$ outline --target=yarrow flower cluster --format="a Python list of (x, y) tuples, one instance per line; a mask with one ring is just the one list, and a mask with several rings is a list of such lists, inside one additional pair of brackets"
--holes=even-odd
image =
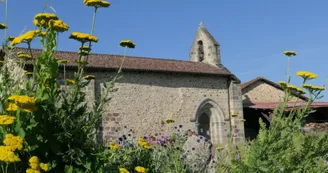
[(6, 29), (7, 28), (6, 24), (0, 24), (0, 29)]
[(318, 77), (317, 75), (311, 72), (304, 71), (300, 71), (296, 73), (296, 75), (301, 77), (305, 80), (312, 79), (314, 79)]
[(119, 144), (118, 144), (111, 142), (109, 144), (110, 149), (117, 150), (120, 148)]
[(9, 125), (13, 124), (16, 118), (17, 117), (5, 115), (0, 115), (0, 125)]
[(119, 168), (120, 173), (131, 173), (125, 168)]
[(130, 40), (123, 40), (120, 42), (120, 46), (127, 48), (135, 48), (135, 43), (134, 43)]
[(135, 167), (135, 171), (138, 173), (146, 173), (147, 172), (146, 168), (140, 166), (136, 166), (138, 167)]
[(8, 151), (22, 150), (23, 146), (23, 139), (19, 136), (15, 136), (12, 134), (6, 134), (5, 139), (3, 142), (7, 148)]
[(88, 75), (84, 77), (84, 79), (91, 80), (91, 79), (95, 79), (97, 77), (93, 75)]
[(110, 6), (110, 3), (108, 1), (102, 0), (84, 0), (85, 5), (88, 6), (94, 7), (97, 8), (101, 8), (99, 7), (103, 8), (106, 8)]
[(285, 51), (282, 53), (289, 57), (294, 56), (296, 56), (296, 52), (294, 51), (287, 51), (289, 50)]
[(73, 34), (72, 32), (69, 38), (72, 39), (76, 40), (83, 43), (88, 42), (98, 42), (98, 38), (95, 36), (89, 35), (91, 34), (77, 32), (73, 32)]
[(34, 38), (39, 34), (42, 32), (39, 30), (33, 30), (29, 31), (19, 36), (14, 38), (11, 42), (11, 46), (15, 46), (15, 45), (23, 43), (27, 43), (29, 44), (33, 39)]
[(40, 170), (47, 171), (45, 172), (49, 171), (49, 165), (45, 163), (39, 163), (39, 158), (36, 156), (32, 156), (29, 160), (30, 169), (29, 167), (26, 171), (26, 173), (40, 173)]
[(20, 160), (20, 158), (12, 151), (8, 150), (8, 147), (6, 146), (0, 146), (0, 161), (8, 163), (19, 162)]
[(76, 81), (71, 79), (66, 79), (66, 83), (67, 82), (71, 84), (76, 84)]
[(20, 158), (13, 152), (17, 150), (22, 150), (23, 146), (23, 140), (22, 138), (18, 136), (14, 136), (13, 134), (6, 134), (5, 139), (3, 142), (4, 146), (0, 146), (0, 161), (10, 163), (15, 162), (19, 162), (20, 160)]
[(18, 108), (21, 108), (23, 112), (34, 112), (36, 109), (36, 99), (33, 97), (28, 96), (24, 95), (13, 95), (8, 98), (9, 104), (7, 110), (8, 111), (17, 111)]
[(33, 57), (32, 56), (25, 53), (19, 52), (18, 55), (19, 60), (20, 59), (29, 60), (33, 60)]
[(56, 14), (46, 13), (41, 13), (37, 14), (34, 18), (34, 22), (33, 20), (34, 25), (35, 25), (41, 28), (47, 28), (50, 20), (58, 20), (58, 18)]
[(138, 145), (143, 148), (148, 149), (152, 149), (153, 148), (145, 139), (141, 138), (139, 138), (138, 141)]
[(66, 24), (61, 20), (50, 20), (49, 23), (49, 27), (51, 27), (57, 32), (64, 32), (69, 30), (69, 26)]

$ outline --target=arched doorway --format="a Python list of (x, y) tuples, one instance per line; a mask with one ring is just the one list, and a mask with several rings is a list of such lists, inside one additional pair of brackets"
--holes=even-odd
[(224, 120), (224, 115), (222, 111), (217, 104), (213, 101), (209, 99), (207, 99), (202, 102), (198, 107), (196, 114), (195, 120), (194, 120), (196, 124), (196, 130), (198, 134), (203, 136), (210, 140), (214, 146), (215, 146), (220, 143), (224, 143), (227, 136), (227, 135), (224, 130), (226, 124), (228, 125)]

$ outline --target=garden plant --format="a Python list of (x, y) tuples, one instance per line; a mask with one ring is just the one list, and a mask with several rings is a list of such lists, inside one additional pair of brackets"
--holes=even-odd
[[(303, 172), (328, 172), (327, 160), (328, 148), (328, 133), (313, 134), (307, 133), (303, 130), (306, 116), (315, 111), (309, 107), (315, 100), (320, 99), (325, 86), (315, 86), (308, 83), (318, 77), (314, 73), (302, 71), (295, 74), (303, 79), (303, 84), (299, 87), (292, 85), (288, 67), (287, 82), (279, 82), (285, 93), (282, 103), (274, 110), (272, 120), (268, 128), (260, 118), (260, 131), (256, 139), (238, 144), (229, 143), (229, 145), (216, 146), (217, 151), (207, 160), (201, 160), (196, 163), (188, 163), (185, 158), (193, 152), (194, 148), (189, 151), (185, 150), (184, 145), (189, 137), (196, 136), (198, 145), (210, 144), (210, 141), (189, 129), (184, 129), (183, 125), (177, 125), (168, 133), (164, 132), (156, 135), (138, 136), (134, 135), (129, 127), (124, 127), (125, 133), (119, 134), (119, 138), (99, 143), (96, 138), (99, 133), (99, 123), (104, 112), (104, 106), (110, 103), (110, 93), (116, 92), (115, 82), (120, 79), (127, 49), (136, 47), (131, 40), (123, 40), (119, 43), (125, 50), (121, 65), (115, 76), (109, 76), (110, 80), (104, 84), (101, 97), (97, 99), (90, 105), (86, 97), (85, 89), (96, 76), (87, 74), (86, 66), (93, 46), (98, 42), (98, 37), (94, 36), (97, 10), (110, 7), (110, 3), (104, 0), (86, 0), (75, 3), (83, 3), (92, 10), (91, 33), (71, 32), (69, 38), (82, 44), (77, 50), (79, 56), (74, 62), (77, 68), (72, 79), (67, 78), (65, 66), (70, 60), (57, 58), (56, 53), (59, 33), (69, 31), (69, 25), (63, 22), (55, 13), (47, 13), (49, 1), (46, 1), (45, 7), (41, 13), (35, 15), (33, 22), (36, 29), (27, 31), (16, 37), (8, 36), (8, 0), (3, 3), (6, 7), (6, 19), (4, 24), (0, 24), (0, 29), (4, 30), (4, 39), (0, 55), (0, 173), (38, 173), (42, 172), (73, 173), (153, 173), (225, 172), (240, 173), (272, 172), (276, 173)], [(309, 99), (305, 101), (302, 108), (294, 108), (286, 112), (287, 104), (294, 96), (306, 94)], [(41, 54), (35, 55), (30, 43), (39, 39), (42, 46)], [(290, 59), (297, 54), (292, 51), (285, 51), (289, 65)], [(163, 128), (174, 123), (173, 118), (162, 121)], [(27, 47), (27, 52), (18, 52), (15, 47), (21, 45)]]

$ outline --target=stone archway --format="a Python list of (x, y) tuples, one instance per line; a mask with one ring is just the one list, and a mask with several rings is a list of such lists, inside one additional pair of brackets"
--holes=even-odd
[(214, 146), (221, 143), (225, 143), (225, 142), (227, 135), (224, 129), (226, 124), (228, 125), (224, 120), (224, 114), (220, 108), (214, 101), (210, 99), (205, 99), (197, 108), (196, 115), (194, 121), (196, 125), (196, 132), (200, 135), (204, 136), (210, 140)]

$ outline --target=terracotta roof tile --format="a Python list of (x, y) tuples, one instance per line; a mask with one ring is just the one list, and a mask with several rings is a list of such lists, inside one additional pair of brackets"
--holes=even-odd
[[(176, 72), (187, 73), (206, 74), (227, 76), (231, 76), (237, 78), (226, 68), (224, 66), (220, 67), (215, 67), (204, 63), (178, 60), (163, 59), (149, 58), (141, 57), (127, 56), (124, 63), (123, 70), (149, 71), (162, 72)], [(90, 63), (85, 67), (88, 69), (118, 69), (122, 61), (123, 57), (122, 55), (99, 54), (93, 53), (89, 56), (88, 62)], [(76, 52), (62, 51), (58, 51), (55, 53), (55, 57), (61, 59), (67, 59), (71, 62), (66, 66), (71, 67), (75, 67), (78, 65), (74, 62), (78, 59), (78, 55)], [(41, 52), (41, 49), (33, 49), (32, 52), (34, 57), (38, 57)], [(27, 48), (14, 48), (18, 52), (27, 52)]]

